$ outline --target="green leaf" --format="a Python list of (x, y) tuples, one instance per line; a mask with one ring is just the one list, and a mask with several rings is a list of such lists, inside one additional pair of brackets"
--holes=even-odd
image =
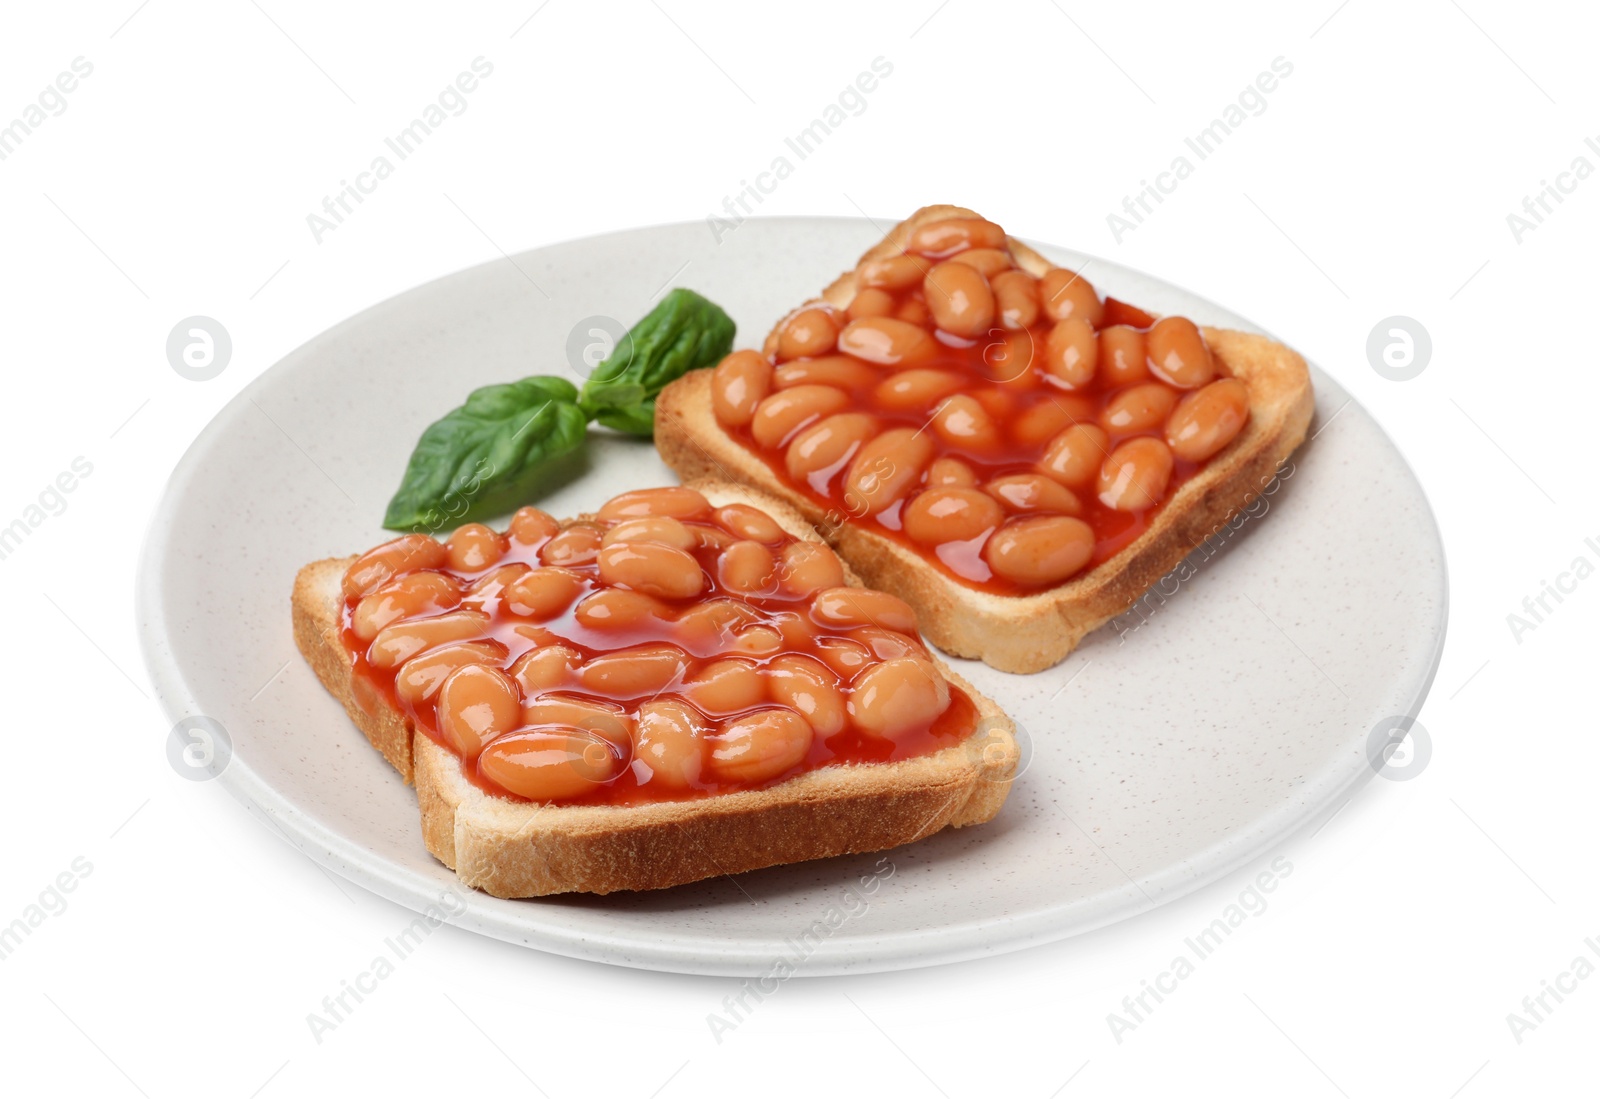
[(688, 372), (715, 364), (731, 351), (736, 325), (720, 307), (691, 290), (676, 287), (645, 317), (634, 326), (609, 357), (596, 368), (584, 386), (578, 401), (587, 414), (607, 427), (647, 437), (653, 433), (654, 399), (667, 384)]
[(647, 392), (643, 385), (629, 382), (609, 382), (586, 388), (580, 401), (586, 409), (596, 414), (605, 409), (633, 407), (653, 399)]
[(412, 454), (400, 487), (390, 502), (382, 525), (391, 530), (430, 532), (480, 517), (502, 513), (520, 505), (533, 494), (543, 468), (554, 458), (579, 448), (585, 437), (587, 416), (577, 403), (577, 390), (571, 383), (555, 377), (531, 377), (513, 383), (483, 387), (472, 392), (464, 404), (425, 429)]
[(648, 437), (653, 434), (655, 403), (653, 398), (642, 403), (600, 410), (597, 414), (597, 421), (603, 425), (617, 431)]
[(610, 357), (598, 366), (580, 393), (571, 383), (557, 377), (535, 377), (474, 390), (463, 405), (427, 428), (414, 450), (401, 485), (388, 506), (383, 526), (400, 531), (429, 531), (510, 510), (536, 495), (554, 460), (581, 447), (590, 418), (617, 431), (648, 437), (653, 433), (654, 400), (664, 386), (689, 371), (715, 364), (731, 350), (735, 325), (722, 309), (694, 292), (676, 288), (629, 332)]

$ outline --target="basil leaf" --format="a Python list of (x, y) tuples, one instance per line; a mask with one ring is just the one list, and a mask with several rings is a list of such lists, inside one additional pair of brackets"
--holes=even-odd
[(428, 427), (414, 449), (400, 487), (388, 505), (383, 525), (390, 530), (430, 532), (479, 517), (510, 511), (532, 496), (548, 461), (578, 448), (584, 441), (588, 417), (576, 402), (577, 390), (571, 383), (555, 377), (531, 377), (512, 383), (483, 387), (471, 392), (465, 403)]
[(664, 386), (689, 371), (714, 364), (731, 350), (735, 327), (723, 309), (692, 291), (675, 288), (637, 325), (592, 375), (580, 393), (571, 383), (557, 377), (535, 377), (474, 390), (463, 405), (428, 427), (413, 451), (402, 484), (388, 505), (383, 526), (392, 530), (432, 532), (449, 525), (509, 511), (535, 496), (551, 470), (552, 461), (581, 448), (590, 418), (620, 432), (647, 437), (653, 434), (654, 400)]
[(580, 400), (581, 404), (597, 418), (602, 410), (632, 408), (653, 399), (642, 384), (628, 382), (616, 382), (587, 386)]
[(646, 437), (653, 433), (653, 401), (663, 387), (686, 372), (713, 365), (731, 351), (736, 325), (720, 307), (689, 289), (675, 288), (645, 317), (634, 326), (609, 357), (596, 368), (584, 386), (579, 401), (586, 413), (608, 427)]
[(653, 435), (655, 400), (653, 398), (639, 403), (621, 407), (604, 409), (598, 412), (596, 418), (599, 423), (616, 431), (648, 437)]

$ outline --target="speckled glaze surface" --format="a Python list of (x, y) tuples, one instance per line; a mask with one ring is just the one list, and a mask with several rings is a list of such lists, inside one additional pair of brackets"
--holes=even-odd
[[(765, 975), (783, 958), (805, 974), (870, 972), (980, 957), (1066, 937), (1128, 917), (1201, 887), (1329, 811), (1370, 776), (1365, 739), (1380, 719), (1417, 713), (1435, 672), (1445, 632), (1446, 576), (1440, 538), (1421, 487), (1380, 427), (1315, 366), (1315, 433), (1254, 515), (1193, 556), (1135, 611), (1093, 635), (1059, 667), (1019, 677), (963, 661), (955, 665), (1018, 720), (1025, 743), (1024, 769), (997, 820), (889, 852), (781, 867), (656, 893), (507, 902), (472, 892), (453, 924), (545, 951), (631, 966), (695, 973)], [(567, 338), (580, 321), (601, 314), (632, 324), (669, 284), (690, 286), (724, 305), (739, 324), (739, 346), (756, 345), (778, 315), (812, 295), (880, 235), (869, 221), (852, 219), (751, 219), (717, 241), (703, 222), (648, 228), (555, 245), (453, 274), (374, 307), (313, 339), (264, 374), (219, 414), (181, 460), (148, 536), (139, 581), (139, 613), (147, 664), (172, 721), (204, 714), (226, 727), (234, 754), (218, 780), (330, 870), (418, 911), (459, 886), (422, 846), (415, 797), (357, 731), (294, 651), (287, 603), (293, 575), (305, 561), (363, 550), (387, 537), (378, 524), (418, 432), (474, 387), (536, 373), (567, 374)], [(588, 510), (621, 490), (675, 481), (647, 442), (595, 435), (586, 461), (566, 472), (539, 503), (557, 516)], [(1202, 322), (1252, 330), (1250, 323), (1187, 292), (1100, 259), (1093, 264), (1100, 289), (1159, 312), (1182, 312)], [(1039, 245), (1057, 263), (1084, 262), (1076, 253)]]

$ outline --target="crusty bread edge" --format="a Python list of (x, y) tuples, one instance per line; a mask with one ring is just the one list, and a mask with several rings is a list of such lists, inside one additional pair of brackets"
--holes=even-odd
[[(627, 807), (538, 805), (490, 796), (467, 781), (454, 754), (438, 745), (385, 702), (368, 712), (354, 700), (349, 657), (340, 638), (341, 580), (351, 558), (317, 561), (299, 571), (292, 596), (295, 642), (320, 679), (382, 756), (416, 789), (425, 845), (466, 884), (499, 897), (529, 897), (576, 891), (594, 893), (661, 888), (762, 867), (900, 846), (944, 829), (986, 822), (1001, 810), (1020, 756), (1012, 722), (995, 704), (935, 657), (940, 672), (972, 698), (980, 714), (973, 738), (935, 753), (897, 763), (828, 766), (766, 788), (700, 799)], [(694, 485), (716, 503), (748, 502), (764, 509), (797, 537), (816, 537), (794, 509), (741, 485), (705, 482)]]
[[(971, 589), (930, 566), (918, 554), (858, 523), (843, 522), (781, 481), (763, 460), (723, 430), (711, 411), (711, 370), (694, 371), (669, 385), (657, 400), (655, 440), (665, 462), (683, 478), (718, 477), (748, 484), (793, 506), (815, 525), (868, 585), (898, 595), (916, 608), (923, 633), (940, 649), (1010, 672), (1031, 673), (1057, 664), (1092, 630), (1124, 612), (1192, 550), (1260, 495), (1304, 438), (1315, 406), (1308, 369), (1301, 355), (1260, 335), (1207, 327), (1203, 332), (1226, 372), (1244, 382), (1251, 394), (1251, 419), (1239, 437), (1180, 488), (1139, 538), (1105, 563), (1055, 588), (1029, 596), (1002, 596)], [(917, 211), (861, 257), (866, 260), (899, 253), (915, 227), (940, 218), (981, 216), (958, 206), (933, 206)], [(855, 294), (855, 268), (848, 270), (816, 299), (844, 309)], [(1054, 265), (1014, 238), (1010, 246), (1021, 267), (1036, 275)], [(763, 345), (769, 354), (783, 322), (781, 318)]]

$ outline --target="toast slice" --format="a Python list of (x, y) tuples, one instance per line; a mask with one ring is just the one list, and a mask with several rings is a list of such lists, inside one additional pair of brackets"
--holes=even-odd
[[(712, 370), (695, 371), (670, 384), (658, 397), (655, 438), (664, 461), (684, 479), (715, 477), (738, 481), (784, 500), (814, 524), (867, 585), (896, 595), (915, 608), (923, 635), (947, 653), (980, 660), (1004, 672), (1031, 673), (1059, 663), (1091, 631), (1130, 608), (1150, 587), (1262, 492), (1304, 438), (1314, 409), (1308, 367), (1296, 352), (1264, 336), (1207, 327), (1202, 330), (1222, 373), (1237, 379), (1248, 388), (1250, 417), (1240, 435), (1173, 493), (1137, 539), (1102, 563), (1054, 587), (1034, 593), (1007, 595), (978, 590), (930, 566), (920, 555), (859, 522), (830, 520), (825, 508), (780, 480), (762, 459), (724, 429), (712, 411)], [(861, 262), (900, 255), (912, 233), (923, 224), (949, 218), (982, 216), (964, 208), (942, 205), (919, 209), (863, 255)], [(856, 297), (856, 268), (851, 268), (806, 305), (824, 303), (842, 311)], [(1007, 238), (1017, 266), (1037, 277), (1054, 265), (1023, 243)], [(785, 317), (780, 319), (764, 342), (764, 354), (772, 355)]]
[[(979, 712), (974, 732), (963, 742), (899, 762), (827, 765), (769, 786), (701, 798), (626, 806), (540, 804), (492, 796), (465, 778), (459, 757), (416, 729), (402, 712), (385, 702), (364, 711), (353, 696), (351, 660), (341, 638), (342, 580), (353, 558), (320, 560), (304, 567), (296, 578), (292, 599), (295, 642), (320, 679), (382, 756), (417, 790), (425, 846), (466, 884), (501, 898), (522, 898), (570, 892), (604, 893), (661, 888), (774, 865), (901, 846), (947, 828), (992, 820), (1004, 802), (1020, 756), (1010, 721), (998, 707), (935, 657), (939, 673), (970, 696)], [(817, 540), (810, 527), (795, 510), (743, 485), (705, 482), (693, 485), (716, 506), (745, 502), (766, 512), (792, 536)]]

